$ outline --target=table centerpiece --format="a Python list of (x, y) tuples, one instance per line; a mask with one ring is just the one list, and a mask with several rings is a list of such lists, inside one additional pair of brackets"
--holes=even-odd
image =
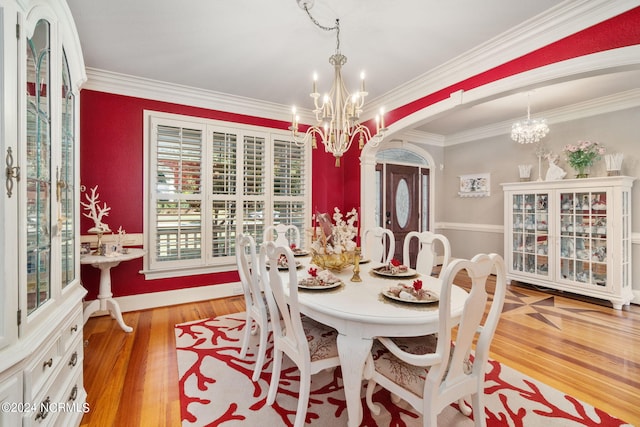
[(346, 267), (355, 263), (357, 244), (355, 240), (358, 234), (358, 229), (355, 225), (358, 220), (358, 212), (354, 209), (348, 212), (344, 216), (338, 208), (334, 208), (333, 219), (333, 224), (328, 213), (316, 214), (315, 223), (320, 227), (314, 226), (314, 237), (311, 245), (312, 259), (312, 263), (323, 269), (338, 271), (342, 270)]

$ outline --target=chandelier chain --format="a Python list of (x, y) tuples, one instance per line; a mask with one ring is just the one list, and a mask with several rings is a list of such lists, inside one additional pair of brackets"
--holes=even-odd
[(337, 34), (336, 39), (337, 39), (336, 44), (336, 51), (339, 52), (340, 50), (340, 30), (339, 19), (336, 19), (336, 24), (332, 27), (325, 26), (319, 23), (311, 14), (309, 9), (305, 3), (303, 7), (308, 16), (313, 23), (319, 28), (325, 31), (333, 31), (335, 30)]

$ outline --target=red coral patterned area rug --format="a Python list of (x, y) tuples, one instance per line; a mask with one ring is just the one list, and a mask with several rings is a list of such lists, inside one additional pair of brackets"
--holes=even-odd
[[(254, 335), (245, 361), (239, 357), (245, 325), (244, 312), (231, 315), (182, 324), (175, 326), (179, 380), (182, 426), (292, 426), (295, 418), (299, 381), (299, 371), (285, 356), (278, 395), (273, 406), (265, 404), (271, 375), (272, 347), (268, 348), (265, 366), (258, 382), (252, 382), (258, 335)], [(576, 399), (524, 375), (496, 361), (490, 361), (486, 378), (486, 401), (485, 415), (488, 427), (501, 426), (563, 426), (624, 426), (628, 424)], [(312, 376), (311, 393), (306, 420), (307, 426), (347, 426), (347, 414), (339, 369), (324, 371)], [(422, 417), (402, 401), (394, 405), (387, 390), (376, 389), (374, 399), (382, 408), (379, 416), (373, 416), (364, 402), (365, 381), (363, 383), (362, 401), (364, 417), (361, 426), (422, 426)], [(462, 414), (452, 404), (439, 415), (438, 426), (473, 426), (473, 421)]]

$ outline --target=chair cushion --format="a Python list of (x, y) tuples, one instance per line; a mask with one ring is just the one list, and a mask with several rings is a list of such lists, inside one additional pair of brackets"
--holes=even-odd
[[(392, 381), (400, 385), (421, 398), (423, 397), (425, 379), (428, 372), (428, 368), (408, 364), (399, 359), (395, 356), (383, 345), (379, 341), (375, 340), (372, 349), (372, 353), (375, 370)], [(426, 354), (435, 352), (437, 341), (437, 337), (433, 335), (405, 338), (393, 338), (393, 340), (399, 348), (408, 353), (415, 354)]]
[(310, 354), (310, 358), (312, 362), (338, 356), (337, 346), (336, 342), (337, 336), (337, 331), (330, 327), (320, 323), (306, 316), (301, 316), (302, 325), (308, 343)]

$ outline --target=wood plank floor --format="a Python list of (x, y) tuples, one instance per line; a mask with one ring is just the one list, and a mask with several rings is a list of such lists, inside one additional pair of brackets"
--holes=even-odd
[[(608, 412), (634, 425), (640, 425), (640, 307), (636, 305), (627, 306), (620, 311), (596, 302), (547, 290), (543, 292), (533, 287), (519, 286), (514, 283), (509, 288), (502, 316), (492, 346), (492, 357), (528, 375)], [(174, 331), (174, 324), (243, 311), (244, 303), (241, 296), (123, 314), (125, 322), (134, 328), (133, 333), (124, 333), (109, 316), (90, 318), (85, 326), (85, 341), (84, 379), (91, 411), (82, 419), (82, 426), (180, 426), (180, 415)]]

